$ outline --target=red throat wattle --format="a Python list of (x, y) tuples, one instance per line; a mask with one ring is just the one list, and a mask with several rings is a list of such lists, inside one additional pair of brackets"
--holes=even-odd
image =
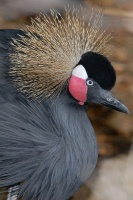
[(86, 80), (73, 75), (72, 75), (69, 81), (69, 85), (68, 86), (70, 94), (77, 100), (80, 102), (77, 102), (81, 105), (85, 104), (83, 103), (86, 102), (87, 98), (87, 89)]

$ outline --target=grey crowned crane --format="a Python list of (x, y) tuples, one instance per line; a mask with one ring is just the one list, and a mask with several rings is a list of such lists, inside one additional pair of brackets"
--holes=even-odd
[(19, 185), (18, 200), (21, 196), (25, 200), (68, 200), (74, 193), (89, 177), (96, 166), (98, 154), (97, 144), (93, 128), (86, 114), (86, 106), (89, 102), (93, 102), (104, 105), (125, 113), (129, 112), (127, 108), (109, 92), (115, 84), (116, 78), (116, 74), (111, 62), (103, 55), (110, 50), (107, 44), (111, 36), (104, 34), (105, 30), (100, 30), (101, 18), (102, 15), (98, 14), (94, 20), (93, 16), (89, 24), (85, 23), (83, 18), (73, 10), (66, 10), (64, 17), (55, 11), (51, 11), (51, 17), (40, 14), (36, 19), (32, 20), (32, 24), (26, 27), (22, 30), (1, 30), (0, 33), (0, 187), (8, 186)]

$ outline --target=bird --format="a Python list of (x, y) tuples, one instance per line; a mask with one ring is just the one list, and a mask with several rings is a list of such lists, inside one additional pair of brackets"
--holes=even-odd
[(98, 12), (96, 16), (92, 15), (90, 22), (86, 24), (79, 10), (66, 8), (63, 16), (55, 10), (51, 9), (51, 16), (44, 14), (39, 14), (36, 18), (31, 20), (31, 24), (25, 26), (20, 30), (0, 30), (0, 129), (0, 187), (8, 186), (10, 187), (19, 185), (17, 199), (22, 198), (25, 200), (66, 200), (70, 198), (89, 177), (95, 169), (98, 157), (98, 147), (94, 130), (92, 125), (86, 113), (87, 105), (92, 102), (104, 105), (124, 113), (129, 113), (128, 108), (111, 94), (110, 90), (114, 87), (116, 80), (116, 71), (106, 55), (111, 52), (108, 42), (113, 35), (104, 33), (107, 31), (101, 29), (102, 13)]

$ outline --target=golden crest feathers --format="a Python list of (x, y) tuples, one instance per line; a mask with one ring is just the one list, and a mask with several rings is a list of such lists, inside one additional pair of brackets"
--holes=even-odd
[(15, 50), (15, 53), (10, 54), (10, 60), (12, 64), (9, 73), (14, 83), (17, 87), (22, 93), (26, 93), (28, 97), (33, 98), (37, 98), (50, 97), (59, 93), (66, 84), (71, 75), (73, 69), (79, 61), (83, 53), (91, 51), (103, 54), (109, 50), (107, 43), (110, 38), (112, 34), (104, 36), (106, 31), (101, 29), (102, 17), (102, 12), (98, 12), (97, 14), (92, 13), (89, 23), (85, 23), (84, 17), (80, 14), (80, 10), (72, 9), (73, 10), (66, 9), (63, 17), (57, 12), (51, 9), (51, 16), (41, 14), (34, 19), (32, 19), (32, 25), (26, 26), (23, 30), (27, 36), (21, 36), (20, 34), (20, 39), (13, 41), (12, 46)]

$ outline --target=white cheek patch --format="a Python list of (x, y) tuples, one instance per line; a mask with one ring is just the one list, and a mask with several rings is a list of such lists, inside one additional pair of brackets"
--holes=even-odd
[(82, 65), (79, 65), (77, 66), (73, 69), (72, 74), (73, 75), (79, 78), (85, 79), (85, 81), (88, 77), (87, 73), (85, 69)]

